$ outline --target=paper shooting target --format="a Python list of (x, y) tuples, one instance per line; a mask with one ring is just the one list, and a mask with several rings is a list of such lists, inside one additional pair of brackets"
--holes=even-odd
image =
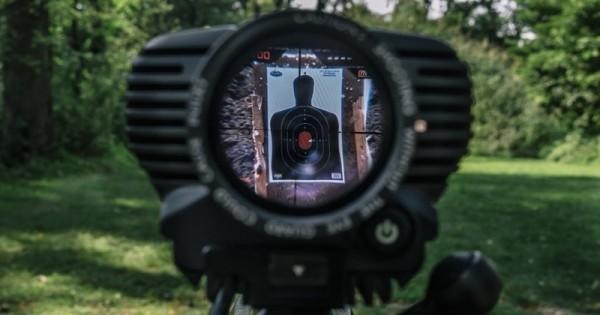
[(341, 132), (340, 128), (342, 97), (342, 85), (343, 73), (342, 69), (302, 69), (303, 75), (298, 75), (298, 69), (290, 68), (267, 68), (268, 80), (269, 144), (269, 182), (324, 182), (345, 183), (343, 160), (341, 154)]
[(339, 143), (339, 126), (337, 117), (333, 114), (321, 109), (310, 106), (297, 106), (275, 114), (271, 120), (272, 159), (271, 164), (272, 177), (274, 181), (287, 181), (291, 180), (310, 181), (328, 181), (343, 182), (344, 178), (340, 156)]

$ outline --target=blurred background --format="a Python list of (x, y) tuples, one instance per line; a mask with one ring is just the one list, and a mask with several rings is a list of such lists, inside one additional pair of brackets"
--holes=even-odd
[(0, 314), (205, 314), (208, 305), (201, 290), (193, 290), (171, 265), (169, 245), (158, 235), (157, 220), (158, 201), (145, 176), (124, 148), (124, 89), (130, 61), (150, 38), (165, 32), (221, 24), (239, 24), (261, 14), (288, 7), (317, 8), (347, 16), (367, 26), (430, 35), (450, 43), (470, 66), (475, 98), (470, 155), (450, 181), (449, 190), (440, 203), (442, 236), (428, 248), (430, 253), (424, 273), (398, 294), (389, 307), (359, 308), (358, 314), (388, 314), (420, 298), (431, 263), (456, 249), (480, 249), (497, 261), (507, 286), (496, 314), (600, 314), (600, 55), (600, 0), (29, 0), (0, 0)]

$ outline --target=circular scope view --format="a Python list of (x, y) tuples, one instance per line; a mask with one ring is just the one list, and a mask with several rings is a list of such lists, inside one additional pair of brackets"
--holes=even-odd
[(237, 178), (255, 194), (271, 201), (293, 207), (315, 207), (338, 199), (358, 185), (378, 162), (382, 144), (384, 108), (367, 68), (345, 52), (328, 49), (305, 49), (284, 47), (267, 49), (257, 52), (255, 59), (234, 76), (222, 97), (218, 123), (219, 147)]

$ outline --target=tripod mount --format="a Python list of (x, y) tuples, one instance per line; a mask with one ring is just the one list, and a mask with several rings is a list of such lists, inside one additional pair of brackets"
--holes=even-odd
[[(401, 315), (484, 315), (491, 311), (496, 304), (500, 296), (502, 285), (494, 264), (491, 260), (483, 256), (480, 252), (457, 252), (440, 261), (434, 268), (431, 275), (425, 298), (402, 312)], [(229, 314), (240, 315), (352, 315), (351, 307), (347, 306), (334, 310), (323, 309), (319, 310), (315, 309), (311, 310), (293, 309), (299, 305), (292, 302), (289, 306), (275, 309), (264, 309), (256, 312), (249, 306), (244, 304), (244, 298), (240, 294), (234, 301), (234, 282), (230, 281), (218, 290), (210, 315), (225, 315)], [(303, 296), (297, 296), (296, 301), (301, 301)]]
[[(401, 286), (407, 283), (421, 267), (424, 252), (409, 250), (407, 256), (389, 260), (389, 265), (379, 263), (374, 271), (370, 260), (346, 248), (304, 248), (292, 245), (287, 246), (243, 248), (208, 246), (204, 248), (208, 297), (214, 303), (210, 315), (226, 315), (233, 311), (235, 315), (250, 315), (255, 308), (260, 315), (352, 315), (350, 305), (355, 304), (355, 287), (367, 305), (373, 304), (375, 295), (384, 303), (390, 302), (393, 279)], [(478, 251), (470, 252), (455, 252), (439, 262), (432, 271), (424, 299), (404, 311), (401, 315), (483, 315), (492, 310), (500, 296), (502, 285), (493, 262)], [(379, 219), (375, 227), (366, 229), (384, 246), (399, 230), (398, 221)], [(428, 203), (414, 200), (405, 204), (415, 211), (432, 211)], [(240, 294), (234, 302), (235, 293)]]

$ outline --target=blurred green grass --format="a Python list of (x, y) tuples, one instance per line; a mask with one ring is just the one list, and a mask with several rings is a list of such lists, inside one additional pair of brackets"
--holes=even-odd
[[(130, 157), (121, 152), (114, 157), (88, 161), (71, 160), (67, 163), (41, 163), (34, 177), (16, 170), (0, 176), (0, 314), (205, 314), (209, 306), (201, 290), (193, 290), (172, 265), (170, 247), (159, 235), (157, 225), (158, 201), (146, 178)], [(429, 271), (434, 262), (455, 250), (480, 250), (495, 260), (505, 283), (505, 292), (495, 314), (539, 314), (543, 308), (570, 314), (583, 313), (600, 314), (600, 168), (596, 166), (568, 165), (536, 160), (469, 157), (463, 162), (460, 171), (451, 178), (449, 190), (439, 204), (442, 232), (438, 240), (428, 246), (427, 264), (419, 276), (395, 296), (397, 303), (387, 308), (356, 308), (359, 315), (386, 314), (421, 297)]]

